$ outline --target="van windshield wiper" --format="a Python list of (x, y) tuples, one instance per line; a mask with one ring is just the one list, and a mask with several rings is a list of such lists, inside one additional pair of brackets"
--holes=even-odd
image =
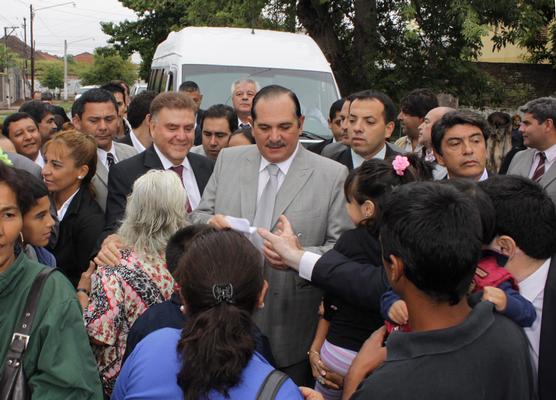
[(329, 139), (325, 137), (309, 131), (303, 130), (301, 134), (302, 137), (306, 137), (310, 139), (315, 139), (325, 140)]

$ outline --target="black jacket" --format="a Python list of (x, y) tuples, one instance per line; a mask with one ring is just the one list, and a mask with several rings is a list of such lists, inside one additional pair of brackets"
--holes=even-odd
[[(105, 237), (116, 231), (124, 215), (127, 200), (127, 196), (131, 193), (134, 181), (147, 172), (152, 169), (162, 170), (163, 166), (153, 146), (149, 146), (145, 151), (118, 163), (111, 167), (108, 176), (108, 192), (106, 210), (106, 223), (100, 239), (100, 244)], [(214, 161), (200, 155), (188, 153), (187, 158), (193, 170), (196, 179), (200, 194), (202, 195), (205, 187), (212, 173), (214, 166)]]
[(94, 199), (88, 188), (82, 187), (72, 200), (67, 210), (63, 219), (60, 223), (58, 239), (56, 245), (50, 249), (56, 258), (58, 268), (60, 268), (70, 280), (74, 286), (76, 286), (83, 272), (87, 269), (91, 253), (104, 226), (104, 213), (98, 204)]
[[(353, 165), (353, 161), (351, 152), (351, 148), (348, 148), (330, 158), (346, 166), (348, 169), (350, 171), (354, 169)], [(385, 158), (401, 154), (394, 150), (386, 142), (386, 151)]]

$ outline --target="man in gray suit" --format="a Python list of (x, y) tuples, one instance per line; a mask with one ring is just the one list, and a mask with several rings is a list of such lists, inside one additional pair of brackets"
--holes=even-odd
[(74, 108), (75, 112), (73, 123), (77, 130), (93, 136), (97, 143), (97, 162), (96, 173), (92, 181), (97, 201), (104, 212), (106, 209), (108, 174), (109, 168), (116, 163), (135, 155), (137, 152), (133, 147), (122, 143), (118, 143), (113, 140), (117, 133), (119, 128), (118, 105), (113, 95), (108, 91), (101, 89), (91, 89), (83, 94), (76, 102)]
[[(221, 150), (212, 176), (206, 188), (199, 206), (192, 215), (195, 222), (208, 222), (220, 228), (230, 227), (227, 216), (245, 218), (254, 226), (274, 229), (280, 215), (284, 215), (288, 218), (302, 245), (314, 252), (322, 253), (331, 248), (342, 232), (352, 227), (344, 205), (343, 184), (348, 172), (344, 166), (306, 150), (299, 143), (299, 136), (302, 132), (304, 120), (298, 99), (294, 93), (283, 87), (272, 85), (264, 88), (255, 96), (252, 109), (253, 131), (257, 145), (228, 148)], [(265, 307), (255, 313), (255, 321), (264, 334), (268, 336), (277, 366), (291, 376), (297, 384), (311, 384), (312, 376), (306, 354), (309, 349), (318, 320), (318, 308), (323, 294), (293, 271), (266, 262), (265, 275), (270, 285)]]
[(525, 112), (519, 129), (523, 137), (525, 145), (530, 148), (517, 153), (514, 157), (509, 167), (507, 174), (525, 176), (540, 184), (547, 192), (555, 204), (556, 202), (556, 154), (556, 98), (550, 97), (543, 97), (532, 100), (520, 109)]

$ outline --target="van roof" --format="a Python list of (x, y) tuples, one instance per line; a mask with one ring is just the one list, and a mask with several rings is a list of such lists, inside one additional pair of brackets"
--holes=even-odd
[[(253, 34), (251, 29), (241, 28), (187, 27), (178, 32), (171, 32), (166, 40), (158, 46), (153, 58), (153, 66), (169, 65), (170, 60), (164, 59), (168, 57), (176, 64), (226, 65), (291, 69), (327, 72), (331, 72), (330, 66), (320, 49), (309, 35), (255, 29)], [(174, 61), (178, 57), (180, 62)]]

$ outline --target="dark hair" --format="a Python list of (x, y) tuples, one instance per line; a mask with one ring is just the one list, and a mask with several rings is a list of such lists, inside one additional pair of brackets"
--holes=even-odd
[(17, 175), (21, 182), (24, 182), (26, 191), (28, 191), (30, 202), (24, 206), (21, 210), (22, 214), (26, 214), (31, 208), (37, 204), (38, 200), (48, 195), (49, 193), (47, 188), (44, 182), (33, 175), (29, 172), (21, 169), (15, 169)]
[(118, 112), (118, 105), (115, 98), (111, 92), (104, 89), (98, 88), (93, 88), (83, 93), (74, 103), (71, 110), (72, 116), (76, 115), (82, 118), (86, 103), (102, 103), (111, 102), (114, 106), (117, 114)]
[(118, 93), (123, 94), (122, 95), (125, 100), (126, 96), (126, 92), (125, 88), (121, 85), (121, 83), (110, 82), (101, 86), (100, 89), (106, 90), (107, 91), (114, 95), (116, 93)]
[(346, 100), (345, 98), (340, 98), (342, 99), (337, 100), (333, 103), (332, 104), (329, 110), (329, 120), (331, 121), (335, 118), (336, 114), (340, 112)]
[(26, 102), (21, 105), (18, 111), (26, 113), (32, 117), (38, 125), (42, 121), (45, 116), (50, 113), (52, 114), (54, 113), (50, 105), (39, 100), (31, 100)]
[(390, 194), (395, 187), (411, 182), (428, 180), (432, 179), (432, 165), (413, 154), (406, 155), (410, 165), (401, 176), (397, 174), (392, 165), (394, 157), (391, 157), (385, 160), (377, 159), (371, 159), (363, 162), (360, 167), (356, 168), (349, 172), (344, 184), (344, 194), (348, 202), (356, 201), (360, 205), (369, 200), (373, 202), (375, 209), (374, 214), (370, 217), (362, 221), (373, 235), (377, 237), (382, 218), (381, 217), (383, 208)]
[(479, 212), (481, 221), (483, 245), (487, 245), (491, 243), (495, 236), (495, 229), (496, 213), (490, 197), (479, 187), (476, 181), (458, 178), (441, 181), (442, 184), (452, 186), (461, 192), (467, 194), (475, 204)]
[(412, 91), (405, 97), (401, 100), (400, 107), (401, 111), (407, 115), (424, 118), (431, 109), (438, 107), (438, 100), (436, 95), (429, 89), (424, 88), (422, 89), (416, 89)]
[[(229, 389), (237, 385), (241, 379), (242, 372), (253, 355), (255, 344), (251, 333), (253, 328), (251, 315), (255, 308), (263, 285), (263, 265), (261, 255), (243, 234), (230, 230), (219, 231), (213, 228), (209, 228), (197, 235), (190, 244), (188, 253), (181, 259), (178, 274), (178, 281), (181, 286), (181, 293), (185, 301), (188, 315), (178, 346), (182, 361), (181, 369), (178, 375), (178, 383), (188, 399), (204, 399), (210, 390), (215, 390), (227, 397)], [(217, 296), (216, 285), (228, 288), (228, 296), (224, 298)]]
[(178, 91), (192, 92), (196, 91), (200, 91), (200, 89), (197, 83), (192, 81), (186, 81), (182, 83), (181, 83), (179, 87)]
[(236, 129), (232, 134), (230, 138), (237, 135), (243, 135), (251, 144), (255, 144), (256, 142), (254, 137), (252, 133), (252, 130), (250, 126), (244, 126), (244, 127)]
[(453, 187), (435, 182), (414, 182), (396, 188), (392, 193), (390, 201), (385, 205), (380, 233), (380, 239), (385, 261), (392, 255), (399, 257), (404, 263), (404, 274), (417, 288), (435, 301), (456, 305), (465, 296), (471, 283), (477, 263), (481, 255), (481, 224), (479, 212), (470, 198)]
[(166, 247), (165, 254), (166, 264), (170, 273), (174, 274), (178, 267), (180, 259), (186, 254), (190, 243), (195, 236), (209, 227), (209, 225), (203, 224), (195, 224), (180, 229), (173, 234), (169, 239)]
[(270, 85), (264, 87), (256, 93), (253, 99), (252, 104), (251, 112), (252, 120), (255, 121), (256, 119), (256, 105), (260, 100), (260, 99), (277, 97), (281, 95), (286, 94), (291, 99), (294, 104), (295, 108), (295, 114), (298, 119), (302, 116), (301, 110), (301, 106), (298, 98), (295, 93), (291, 90), (279, 85)]
[(530, 257), (541, 260), (551, 257), (556, 251), (556, 207), (544, 189), (538, 184), (525, 177), (517, 176), (508, 176), (498, 175), (478, 184), (491, 199), (496, 213), (496, 235), (506, 235), (511, 237), (522, 251)]
[(238, 127), (238, 119), (237, 115), (235, 111), (232, 107), (222, 104), (213, 105), (203, 112), (202, 126), (204, 129), (204, 123), (205, 119), (210, 118), (225, 118), (228, 123), (230, 132), (234, 132)]
[(444, 114), (442, 118), (436, 122), (434, 124), (432, 128), (431, 137), (432, 144), (436, 152), (441, 155), (443, 154), (441, 148), (442, 140), (447, 131), (457, 125), (471, 125), (480, 129), (483, 135), (485, 142), (487, 141), (490, 133), (488, 125), (484, 118), (480, 115), (476, 113), (468, 111), (453, 111)]
[(151, 103), (156, 96), (156, 93), (153, 91), (143, 91), (135, 96), (128, 106), (127, 114), (127, 118), (132, 128), (135, 129), (139, 127), (149, 113)]
[(384, 109), (383, 115), (385, 124), (396, 121), (396, 108), (393, 102), (389, 96), (381, 92), (372, 90), (365, 90), (350, 95), (347, 100), (350, 101), (350, 109), (355, 100), (359, 100), (363, 101), (370, 100), (374, 100), (378, 101), (383, 105)]
[(121, 86), (124, 90), (124, 97), (126, 97), (130, 94), (130, 90), (129, 86), (127, 82), (123, 80), (113, 80), (109, 83)]
[(530, 101), (523, 106), (520, 110), (525, 113), (529, 113), (540, 123), (542, 123), (548, 119), (552, 119), (556, 126), (556, 98), (552, 97), (542, 97)]
[(10, 115), (4, 119), (2, 127), (2, 131), (3, 135), (9, 138), (9, 127), (11, 123), (17, 122), (24, 119), (30, 119), (34, 122), (36, 127), (38, 128), (38, 122), (29, 114), (25, 112), (17, 112)]
[(24, 210), (28, 210), (33, 202), (31, 195), (29, 191), (26, 186), (25, 181), (22, 180), (17, 173), (15, 168), (7, 165), (4, 162), (0, 161), (0, 183), (6, 184), (15, 194), (18, 207), (22, 215), (24, 214)]

